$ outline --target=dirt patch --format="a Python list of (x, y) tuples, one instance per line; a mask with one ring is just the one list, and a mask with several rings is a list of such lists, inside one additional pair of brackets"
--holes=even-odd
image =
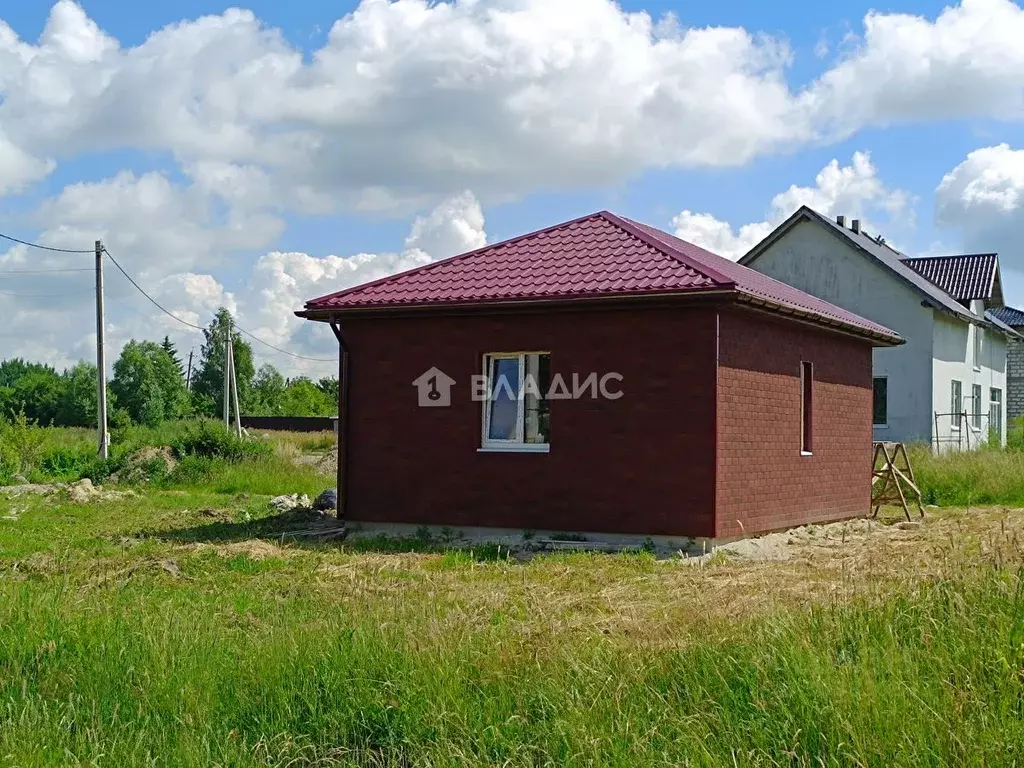
[(9, 499), (27, 495), (48, 496), (58, 492), (64, 487), (64, 484), (36, 484), (26, 483), (17, 485), (0, 488), (0, 492), (5, 498)]
[(270, 557), (288, 557), (292, 552), (285, 548), (263, 540), (253, 539), (223, 544), (200, 543), (192, 545), (188, 548), (198, 552), (211, 551), (222, 557), (233, 557), (239, 555), (244, 555), (256, 560), (260, 560)]
[(874, 536), (885, 536), (887, 531), (904, 529), (900, 525), (888, 526), (871, 519), (859, 519), (829, 524), (803, 526), (785, 531), (737, 541), (718, 546), (709, 558), (720, 552), (728, 557), (757, 562), (786, 561), (818, 551), (845, 547), (848, 543), (859, 542)]
[(146, 447), (131, 455), (128, 459), (125, 467), (122, 471), (111, 477), (111, 481), (116, 483), (139, 484), (147, 482), (155, 476), (169, 474), (174, 470), (178, 463), (170, 447)]
[(106, 490), (101, 486), (96, 486), (87, 478), (70, 484), (61, 483), (47, 484), (27, 484), (1, 488), (0, 492), (7, 499), (30, 495), (49, 497), (65, 493), (70, 502), (77, 504), (83, 504), (116, 500), (135, 497), (135, 493), (129, 490), (123, 491)]
[(106, 490), (99, 486), (94, 486), (91, 480), (85, 478), (67, 486), (67, 493), (69, 501), (78, 504), (118, 500), (125, 498), (136, 497), (135, 493), (131, 491), (116, 491)]
[(338, 468), (338, 457), (336, 449), (324, 453), (310, 454), (300, 454), (293, 457), (293, 462), (299, 465), (312, 467), (317, 472), (326, 476), (336, 477)]

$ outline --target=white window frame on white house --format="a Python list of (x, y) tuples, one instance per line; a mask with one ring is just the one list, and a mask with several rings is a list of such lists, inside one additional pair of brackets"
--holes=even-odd
[(971, 396), (972, 400), (971, 407), (971, 427), (973, 431), (977, 432), (981, 430), (982, 426), (982, 417), (983, 389), (980, 384), (972, 384), (972, 389)]
[(951, 431), (961, 431), (961, 425), (959, 418), (963, 410), (963, 406), (962, 381), (953, 379), (951, 382), (951, 408), (953, 412), (951, 415)]
[(980, 371), (982, 362), (983, 348), (984, 330), (981, 325), (973, 325), (974, 333), (974, 355), (973, 366), (975, 371)]
[[(545, 443), (528, 443), (524, 441), (525, 423), (525, 404), (524, 383), (529, 365), (528, 358), (533, 357), (538, 361), (534, 367), (539, 368), (539, 358), (544, 355), (551, 356), (549, 351), (519, 351), (515, 352), (496, 352), (483, 354), (482, 369), (486, 378), (487, 396), (482, 403), (482, 421), (481, 446), (477, 452), (546, 453), (550, 453), (550, 435), (544, 435)], [(490, 437), (492, 409), (492, 400), (495, 388), (492, 372), (493, 360), (513, 359), (518, 361), (518, 380), (516, 390), (517, 409), (515, 432), (513, 439), (494, 439)]]
[[(989, 430), (990, 434), (993, 429), (997, 429), (996, 439), (1001, 443), (1002, 439), (1003, 417), (1003, 402), (1002, 389), (998, 388), (990, 388)], [(998, 410), (999, 415), (997, 419), (993, 418), (993, 410)]]

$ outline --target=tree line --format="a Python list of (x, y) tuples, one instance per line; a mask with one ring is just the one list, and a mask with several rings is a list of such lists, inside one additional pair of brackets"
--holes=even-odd
[[(229, 327), (233, 327), (229, 311), (222, 307), (204, 332), (204, 340), (190, 378), (179, 352), (166, 336), (162, 342), (130, 340), (114, 364), (107, 386), (109, 423), (113, 427), (135, 424), (155, 426), (165, 421), (194, 416), (220, 417), (223, 407), (223, 381), (225, 361), (225, 342)], [(91, 427), (97, 424), (97, 366), (84, 361), (59, 373), (53, 366), (16, 359), (0, 361), (0, 417), (23, 413), (26, 418), (43, 425)], [(306, 377), (286, 378), (270, 363), (255, 369), (252, 347), (234, 330), (235, 371), (241, 412), (246, 415), (331, 416), (337, 413), (338, 379), (327, 377), (314, 382)]]

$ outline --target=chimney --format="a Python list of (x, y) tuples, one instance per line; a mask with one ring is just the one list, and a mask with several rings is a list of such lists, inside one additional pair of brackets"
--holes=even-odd
[(860, 234), (861, 230), (860, 225), (860, 219), (853, 219), (851, 222), (851, 229), (855, 234)]
[(839, 214), (836, 218), (837, 225), (841, 227), (845, 227), (845, 216)]

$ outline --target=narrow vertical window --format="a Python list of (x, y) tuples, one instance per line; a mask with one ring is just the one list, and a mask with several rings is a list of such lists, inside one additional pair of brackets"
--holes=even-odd
[(887, 426), (887, 377), (873, 377), (873, 426)]
[(983, 356), (983, 346), (984, 332), (983, 327), (979, 325), (972, 326), (974, 335), (974, 357), (973, 364), (975, 370), (980, 370)]
[(813, 393), (813, 367), (811, 362), (801, 362), (801, 452), (806, 455), (810, 455), (812, 451)]
[(976, 430), (980, 430), (982, 425), (982, 386), (975, 383), (972, 387), (972, 427)]
[(951, 380), (951, 429), (956, 430), (960, 430), (963, 409), (962, 390), (962, 383), (958, 380)]
[(1002, 390), (997, 388), (992, 388), (990, 392), (990, 420), (989, 425), (990, 435), (990, 439), (998, 445), (1002, 442), (1003, 417), (1002, 408)]

